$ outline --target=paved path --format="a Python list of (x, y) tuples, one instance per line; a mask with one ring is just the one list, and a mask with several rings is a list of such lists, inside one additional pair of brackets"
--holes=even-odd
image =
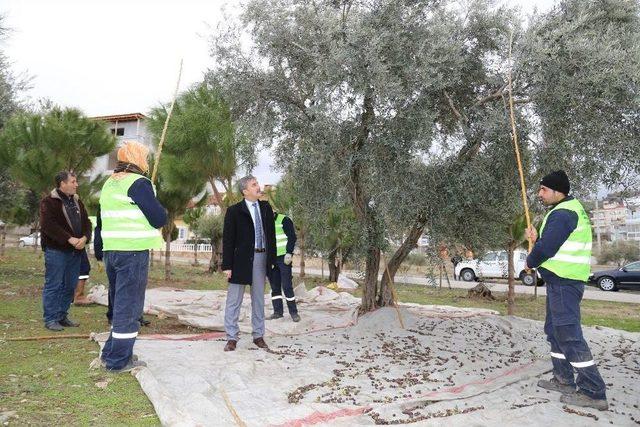
[[(640, 303), (640, 293), (631, 291), (613, 292), (606, 292), (594, 287), (589, 287), (585, 288), (584, 299), (620, 302)], [(407, 276), (399, 274), (395, 276), (396, 284), (408, 284), (428, 286), (434, 286), (433, 281), (425, 277)], [(468, 282), (453, 280), (450, 281), (452, 288), (469, 289), (475, 286), (477, 282)], [(485, 282), (485, 285), (491, 290), (497, 292), (507, 292), (508, 285), (503, 283), (495, 283)], [(534, 294), (534, 288), (518, 284), (516, 286), (516, 293), (521, 294)], [(322, 271), (319, 269), (306, 268), (304, 273), (315, 276), (320, 276)], [(538, 288), (538, 295), (542, 296), (546, 294), (546, 288), (542, 286)], [(346, 275), (353, 278), (355, 273), (351, 271), (345, 271)], [(446, 280), (443, 278), (443, 287), (447, 286)], [(294, 267), (293, 272), (299, 272), (299, 269)]]
[[(584, 294), (584, 299), (635, 303), (640, 304), (640, 292), (627, 291), (615, 292), (606, 292), (594, 287), (588, 286)], [(409, 284), (427, 286), (434, 286), (433, 282), (425, 277), (412, 276), (397, 274), (395, 279), (397, 284)], [(485, 285), (491, 290), (497, 292), (507, 292), (508, 285), (504, 283), (495, 283), (485, 282)], [(452, 288), (467, 289), (474, 287), (477, 283), (452, 280), (450, 282)], [(534, 294), (534, 288), (518, 284), (516, 286), (516, 293), (521, 294)], [(322, 274), (322, 270), (313, 268), (305, 268), (305, 273), (312, 276), (320, 277)], [(181, 263), (190, 263), (194, 258), (175, 257), (172, 256), (170, 260)], [(546, 288), (542, 286), (538, 288), (538, 295), (542, 296), (546, 294)], [(354, 277), (355, 271), (345, 271), (348, 277)], [(294, 266), (293, 273), (299, 273), (299, 268)], [(203, 263), (208, 263), (208, 259), (199, 259)], [(443, 287), (447, 286), (445, 278), (443, 280)], [(328, 277), (328, 270), (325, 271), (324, 277)]]

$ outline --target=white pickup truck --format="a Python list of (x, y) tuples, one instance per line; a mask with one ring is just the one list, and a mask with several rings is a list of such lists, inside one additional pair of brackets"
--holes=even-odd
[[(508, 279), (508, 260), (506, 251), (489, 251), (481, 259), (464, 260), (457, 264), (454, 270), (456, 276), (464, 281), (474, 281), (479, 279), (496, 278)], [(525, 286), (532, 286), (536, 282), (532, 274), (527, 274), (524, 268), (527, 255), (527, 252), (523, 250), (514, 250), (514, 265), (515, 277), (519, 279)], [(536, 273), (538, 285), (542, 284), (539, 274)]]

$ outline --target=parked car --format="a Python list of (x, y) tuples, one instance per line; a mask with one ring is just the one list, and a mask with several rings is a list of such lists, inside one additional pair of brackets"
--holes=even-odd
[[(454, 270), (456, 276), (465, 281), (474, 281), (478, 279), (493, 278), (508, 278), (508, 256), (506, 251), (489, 251), (481, 259), (464, 260), (457, 264)], [(532, 274), (527, 274), (524, 268), (527, 255), (527, 252), (523, 250), (514, 250), (514, 265), (515, 277), (519, 279), (524, 285), (531, 286), (535, 284), (542, 285), (542, 280), (537, 272), (537, 281)]]
[(31, 246), (40, 244), (40, 234), (39, 232), (35, 233), (35, 232), (20, 238), (18, 243), (19, 247)]
[(598, 286), (602, 291), (616, 291), (619, 289), (633, 289), (640, 290), (640, 261), (635, 261), (617, 269), (606, 270), (593, 272), (589, 278), (589, 282)]

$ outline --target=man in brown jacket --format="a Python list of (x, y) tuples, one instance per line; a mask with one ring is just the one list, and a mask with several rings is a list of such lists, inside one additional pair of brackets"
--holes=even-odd
[(61, 171), (55, 176), (56, 188), (40, 202), (41, 242), (42, 248), (45, 253), (45, 281), (43, 291), (43, 307), (45, 328), (55, 331), (60, 331), (67, 327), (75, 327), (80, 325), (68, 318), (68, 310), (72, 301), (79, 273), (82, 251), (90, 239), (92, 227), (85, 208), (76, 193), (78, 185), (75, 173), (67, 171)]

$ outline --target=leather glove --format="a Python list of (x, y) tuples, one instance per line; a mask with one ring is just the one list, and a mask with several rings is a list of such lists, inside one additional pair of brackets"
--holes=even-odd
[(292, 259), (293, 255), (289, 253), (286, 253), (284, 257), (284, 264), (287, 265), (291, 265), (292, 261)]

